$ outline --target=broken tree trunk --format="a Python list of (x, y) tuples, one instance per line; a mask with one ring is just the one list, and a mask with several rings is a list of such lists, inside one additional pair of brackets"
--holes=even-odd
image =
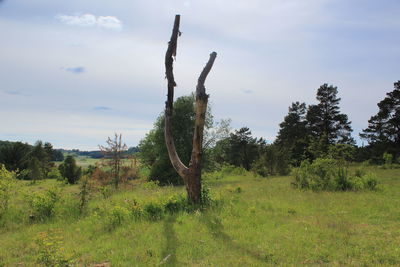
[(176, 85), (173, 73), (173, 65), (174, 57), (176, 57), (177, 45), (177, 40), (180, 33), (179, 29), (180, 19), (180, 15), (176, 15), (172, 32), (165, 58), (166, 76), (168, 84), (168, 92), (165, 110), (165, 139), (169, 157), (173, 166), (177, 172), (182, 178), (185, 184), (188, 194), (188, 198), (191, 203), (198, 204), (201, 202), (201, 173), (202, 149), (203, 135), (208, 98), (204, 84), (208, 74), (212, 67), (216, 57), (216, 52), (212, 52), (207, 63), (199, 77), (196, 89), (195, 118), (192, 153), (191, 154), (191, 159), (188, 167), (184, 165), (177, 154), (172, 135), (172, 118), (173, 110), (174, 88)]

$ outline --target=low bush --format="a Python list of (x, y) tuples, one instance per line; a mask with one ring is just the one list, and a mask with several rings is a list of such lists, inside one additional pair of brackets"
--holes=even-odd
[(73, 256), (68, 254), (64, 251), (62, 238), (61, 235), (62, 230), (51, 230), (51, 231), (39, 233), (35, 240), (36, 250), (36, 261), (40, 266), (53, 267), (55, 266), (60, 267), (65, 267), (74, 266)]
[(371, 190), (376, 189), (377, 181), (373, 174), (366, 173), (365, 170), (359, 169), (354, 172), (354, 174), (350, 174), (347, 168), (343, 167), (337, 160), (332, 159), (318, 158), (312, 164), (308, 161), (303, 161), (300, 167), (293, 170), (292, 175), (294, 178), (292, 185), (297, 188), (304, 189), (309, 189), (317, 191), (320, 190), (336, 191), (340, 190), (344, 191), (349, 190), (357, 191), (366, 189)]
[(181, 211), (187, 210), (188, 206), (188, 202), (186, 196), (182, 194), (177, 194), (168, 198), (164, 203), (164, 207), (165, 211), (171, 213), (175, 213)]
[(6, 212), (7, 212), (8, 208), (9, 201), (11, 196), (11, 192), (15, 182), (15, 173), (13, 172), (8, 171), (4, 166), (0, 164), (0, 221)]
[(248, 172), (242, 167), (237, 167), (232, 165), (226, 164), (224, 165), (222, 165), (218, 170), (211, 172), (206, 173), (203, 175), (204, 179), (209, 180), (219, 180), (229, 176), (239, 176), (244, 175)]
[(156, 201), (152, 202), (150, 202), (144, 205), (144, 211), (147, 218), (151, 220), (158, 220), (163, 218), (164, 216), (164, 207), (163, 203)]
[(30, 208), (30, 212), (29, 216), (31, 220), (38, 221), (42, 221), (53, 216), (55, 210), (55, 206), (57, 202), (60, 198), (60, 194), (58, 188), (53, 188), (43, 192), (39, 191), (35, 192), (31, 195), (27, 195), (26, 198), (29, 204)]
[(107, 229), (108, 230), (112, 230), (121, 225), (126, 220), (127, 220), (130, 214), (129, 210), (127, 208), (123, 207), (117, 205), (107, 210), (106, 209), (105, 220), (105, 225)]
[(58, 168), (53, 168), (48, 172), (47, 177), (47, 178), (51, 179), (55, 179), (59, 181), (63, 181), (66, 180), (61, 174)]

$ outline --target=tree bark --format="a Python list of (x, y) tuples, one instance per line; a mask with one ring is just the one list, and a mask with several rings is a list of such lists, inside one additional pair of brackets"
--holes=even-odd
[(165, 57), (166, 76), (168, 83), (168, 92), (165, 110), (165, 139), (169, 157), (174, 168), (184, 181), (187, 191), (189, 201), (196, 204), (201, 203), (201, 168), (203, 135), (208, 98), (204, 84), (207, 77), (214, 63), (216, 56), (216, 52), (212, 52), (207, 63), (199, 77), (196, 89), (195, 120), (193, 140), (193, 144), (190, 163), (188, 167), (184, 165), (177, 154), (172, 135), (172, 120), (173, 102), (174, 88), (176, 85), (173, 73), (173, 61), (176, 56), (177, 44), (177, 40), (180, 33), (179, 29), (180, 15), (176, 15), (175, 18), (172, 34)]

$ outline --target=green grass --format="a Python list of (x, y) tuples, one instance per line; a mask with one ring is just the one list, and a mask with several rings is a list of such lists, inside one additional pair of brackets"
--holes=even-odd
[(181, 187), (156, 188), (140, 183), (115, 193), (107, 200), (96, 194), (91, 201), (86, 216), (79, 216), (76, 206), (78, 186), (62, 186), (63, 198), (56, 208), (55, 217), (43, 223), (33, 223), (28, 220), (29, 210), (22, 195), (54, 186), (58, 182), (47, 180), (31, 186), (28, 182), (19, 182), (19, 186), (12, 203), (8, 220), (0, 230), (0, 266), (39, 266), (36, 262), (38, 246), (35, 240), (40, 232), (48, 232), (52, 229), (59, 229), (60, 242), (58, 246), (65, 255), (72, 255), (77, 265), (86, 266), (96, 263), (110, 262), (112, 266), (153, 266), (161, 264), (168, 266), (259, 266), (272, 265), (289, 266), (308, 265), (353, 266), (400, 265), (400, 170), (387, 170), (377, 169), (379, 184), (377, 191), (350, 192), (323, 192), (301, 191), (290, 187), (291, 177), (257, 178), (250, 175), (229, 177), (219, 180), (207, 181), (215, 198), (220, 199), (219, 204), (205, 211), (185, 212), (169, 215), (158, 221), (125, 219), (122, 225), (112, 230), (106, 228), (106, 218), (100, 210), (109, 210), (116, 206), (126, 207), (131, 199), (135, 199), (140, 203), (154, 202), (185, 190)]

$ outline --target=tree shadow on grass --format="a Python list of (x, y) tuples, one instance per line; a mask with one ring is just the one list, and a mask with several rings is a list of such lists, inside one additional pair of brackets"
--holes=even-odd
[(176, 220), (176, 215), (170, 215), (166, 218), (165, 218), (163, 227), (164, 231), (164, 235), (166, 240), (166, 244), (165, 247), (162, 252), (160, 261), (160, 265), (165, 266), (176, 266), (177, 264), (176, 252), (178, 245), (178, 240), (174, 229), (173, 226)]
[(249, 248), (245, 245), (239, 243), (232, 239), (232, 237), (225, 233), (223, 225), (218, 217), (207, 214), (203, 214), (201, 218), (201, 222), (202, 222), (207, 226), (208, 230), (212, 235), (215, 239), (223, 243), (226, 247), (231, 248), (237, 251), (242, 254), (247, 255), (265, 264), (268, 263), (273, 264), (277, 264), (273, 257), (273, 255), (266, 252), (257, 251)]

